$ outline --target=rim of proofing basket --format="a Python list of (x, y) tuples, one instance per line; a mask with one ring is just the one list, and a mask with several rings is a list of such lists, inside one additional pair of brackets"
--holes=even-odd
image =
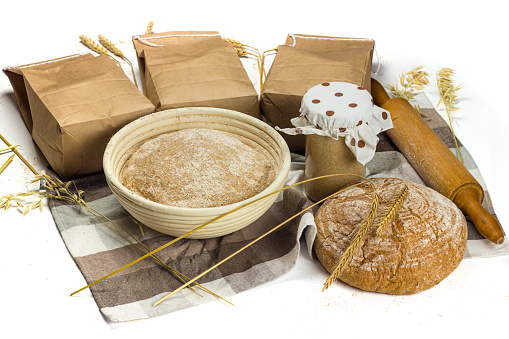
[[(160, 232), (174, 236), (179, 236), (211, 220), (283, 187), (286, 181), (291, 165), (290, 151), (285, 141), (276, 130), (261, 120), (240, 112), (220, 108), (198, 107), (184, 107), (157, 112), (140, 118), (126, 125), (115, 134), (107, 144), (103, 159), (103, 167), (107, 183), (121, 205), (136, 219), (145, 225)], [(214, 207), (196, 208), (169, 206), (149, 200), (129, 190), (120, 182), (119, 178), (122, 168), (133, 152), (145, 141), (162, 134), (188, 128), (205, 128), (221, 130), (235, 134), (240, 140), (256, 149), (264, 149), (276, 170), (276, 178), (268, 187), (250, 198), (228, 205)], [(186, 238), (209, 238), (228, 234), (245, 227), (265, 213), (276, 199), (279, 194), (274, 194), (236, 211), (191, 234)]]

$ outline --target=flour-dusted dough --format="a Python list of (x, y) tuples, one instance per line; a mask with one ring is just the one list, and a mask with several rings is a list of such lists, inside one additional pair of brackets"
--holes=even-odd
[(267, 188), (275, 179), (276, 175), (275, 169), (268, 155), (244, 143), (232, 133), (217, 130), (202, 128), (191, 128), (177, 131), (161, 135), (144, 143), (128, 160), (122, 171), (120, 180), (125, 187), (143, 197), (162, 204), (179, 207), (200, 208), (214, 207), (227, 205), (248, 199)]
[[(430, 188), (407, 181), (391, 179), (373, 181), (382, 199), (379, 214), (383, 212), (403, 187), (403, 182), (408, 186), (409, 192), (397, 216), (386, 227), (382, 235), (376, 236), (376, 226), (371, 227), (363, 244), (339, 278), (343, 282), (363, 290), (392, 294), (412, 294), (434, 287), (456, 269), (464, 256), (467, 239), (467, 225), (464, 215), (450, 200)], [(320, 208), (315, 217), (318, 230), (314, 246), (317, 256), (327, 271), (332, 272), (343, 253), (349, 245), (355, 231), (367, 214), (370, 207), (373, 193), (371, 186), (366, 183), (345, 191), (326, 201)]]

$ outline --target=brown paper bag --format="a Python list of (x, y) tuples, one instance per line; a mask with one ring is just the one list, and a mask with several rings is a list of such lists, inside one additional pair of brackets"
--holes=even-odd
[(4, 68), (3, 71), (9, 79), (10, 82), (15, 94), (22, 117), (30, 133), (32, 132), (32, 121), (26, 88), (22, 71), (23, 69), (37, 65), (40, 70), (48, 69), (54, 67), (54, 62), (66, 60), (66, 63), (70, 63), (88, 58), (93, 58), (93, 54), (84, 54), (82, 55), (73, 55), (60, 58), (54, 59), (39, 63), (28, 64), (23, 66), (8, 68)]
[[(107, 143), (113, 134), (126, 124), (144, 115), (154, 112), (155, 108), (151, 103), (134, 85), (118, 66), (107, 56), (78, 55), (41, 63), (22, 66), (7, 70), (6, 73), (22, 75), (24, 80), (24, 90), (17, 76), (13, 86), (19, 101), (23, 102), (25, 122), (32, 123), (31, 133), (33, 139), (55, 172), (64, 180), (73, 179), (102, 170), (102, 158)], [(24, 100), (28, 98), (28, 106)], [(26, 112), (27, 106), (30, 114)]]
[(159, 110), (183, 107), (216, 107), (234, 110), (248, 114), (259, 118), (259, 108), (258, 95), (245, 69), (231, 44), (225, 42), (217, 32), (167, 32), (134, 37), (133, 42), (137, 53), (140, 72), (144, 93)]
[[(370, 90), (371, 84), (371, 68), (374, 44), (374, 40), (304, 35), (289, 35), (284, 45), (278, 47), (278, 51), (263, 85), (260, 100), (262, 119), (271, 125), (283, 128), (292, 127), (290, 120), (299, 115), (302, 97), (309, 88), (324, 82), (340, 81), (353, 83)], [(280, 133), (287, 142), (292, 152), (304, 154), (305, 148), (305, 137), (301, 135), (291, 136)]]

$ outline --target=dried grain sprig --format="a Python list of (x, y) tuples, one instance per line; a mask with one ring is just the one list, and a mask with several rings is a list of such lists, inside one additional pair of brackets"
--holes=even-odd
[[(28, 212), (42, 204), (41, 197), (38, 194), (38, 192), (22, 192), (24, 193), (11, 194), (5, 195), (0, 197), (0, 209), (4, 209), (6, 212), (11, 206), (14, 202), (19, 208), (25, 209), (26, 206), (20, 201), (26, 202), (24, 203), (31, 207), (24, 215), (26, 215)], [(33, 203), (30, 202), (34, 199), (39, 199)], [(41, 205), (40, 209), (42, 209), (42, 205)]]
[[(108, 222), (119, 228), (134, 239), (137, 239), (124, 228), (113, 221), (87, 204), (83, 198), (84, 191), (77, 189), (74, 184), (74, 191), (70, 191), (70, 186), (75, 182), (69, 181), (64, 184), (60, 179), (43, 174), (35, 179), (31, 182), (35, 182), (41, 179), (45, 180), (44, 188), (45, 187), (47, 191), (45, 193), (41, 193), (42, 196), (48, 198), (56, 199), (79, 205), (96, 217), (100, 222), (136, 248), (140, 249), (137, 245), (112, 228), (108, 223)], [(167, 267), (167, 265), (155, 256), (152, 257)], [(168, 267), (172, 272), (176, 272), (174, 270)], [(140, 242), (141, 245), (145, 246)]]
[(265, 78), (267, 74), (266, 73), (264, 65), (265, 63), (265, 58), (267, 54), (272, 53), (277, 53), (278, 51), (278, 47), (275, 48), (267, 50), (262, 53), (262, 63), (261, 61), (263, 73), (263, 74)]
[(392, 219), (397, 215), (405, 200), (408, 195), (409, 191), (408, 186), (404, 184), (403, 188), (394, 200), (393, 204), (383, 216), (381, 221), (379, 224), (376, 232), (377, 236), (381, 234)]
[(15, 156), (15, 154), (13, 154), (13, 155), (9, 157), (7, 161), (0, 167), (0, 176), (3, 172), (7, 167), (13, 160), (13, 159)]
[(137, 225), (140, 231), (141, 236), (143, 237), (145, 235), (144, 232), (143, 228), (141, 223), (136, 220), (131, 214), (124, 210), (119, 213), (121, 213), (126, 214), (131, 220), (133, 222)]
[(114, 44), (103, 36), (99, 35), (98, 37), (100, 44), (110, 52), (122, 59), (127, 63), (128, 63), (131, 69), (132, 74), (134, 82), (136, 87), (138, 87), (136, 76), (133, 65), (130, 61), (120, 49)]
[[(343, 175), (347, 175), (359, 177), (369, 181), (371, 181), (361, 176), (352, 174), (332, 174), (306, 180), (287, 186), (283, 188), (267, 194), (248, 203), (239, 206), (207, 222), (164, 244), (152, 251), (95, 281), (86, 286), (79, 289), (72, 293), (71, 296), (72, 296), (105, 280), (131, 266), (158, 252), (193, 233), (210, 224), (235, 212), (240, 209), (257, 202), (270, 196), (304, 183), (325, 178)], [(328, 197), (304, 209), (261, 236), (226, 258), (198, 276), (189, 281), (173, 292), (169, 295), (163, 298), (164, 300), (187, 286), (193, 283), (202, 276), (231, 258), (238, 253), (293, 219), (332, 196), (333, 194)], [(362, 184), (361, 183), (351, 185), (350, 187), (356, 186)], [(153, 306), (163, 301), (161, 300)]]
[(20, 146), (18, 145), (13, 145), (2, 149), (0, 149), (0, 153), (2, 153), (6, 152), (11, 151), (16, 148)]
[[(149, 251), (148, 247), (141, 242), (136, 239), (131, 233), (124, 228), (87, 205), (86, 209), (100, 221), (104, 225), (121, 238), (132, 246), (144, 253), (146, 253)], [(157, 262), (162, 265), (166, 268), (171, 272), (175, 274), (178, 279), (183, 283), (185, 283), (183, 277), (188, 278), (182, 274), (178, 271), (170, 267), (157, 256), (153, 254), (152, 258)], [(129, 236), (137, 242), (134, 242), (110, 226), (108, 223), (109, 222), (116, 226), (126, 233)], [(202, 296), (191, 287), (189, 288), (200, 296)], [(139, 247), (140, 244), (143, 248)]]
[[(399, 84), (397, 83), (393, 85), (388, 85), (389, 92), (395, 97), (402, 98), (410, 102), (414, 99), (416, 92), (424, 89), (426, 85), (429, 85), (429, 79), (428, 81), (429, 74), (421, 69), (424, 67), (421, 65), (410, 71), (406, 73), (402, 73), (399, 78)], [(425, 114), (421, 113), (420, 106), (414, 103), (413, 106), (419, 114), (427, 117)]]
[[(336, 194), (340, 192), (355, 186), (362, 184), (362, 182), (354, 184), (346, 188), (332, 194), (311, 205), (292, 216), (273, 228), (230, 255), (218, 263), (214, 265), (191, 280), (189, 283), (198, 279), (233, 257), (253, 244), (262, 239), (266, 236), (300, 215), (314, 207), (322, 203)], [(271, 194), (274, 194), (283, 191), (286, 189), (314, 180), (323, 179), (323, 178), (341, 175), (349, 175), (354, 176), (361, 177), (369, 182), (370, 180), (358, 175), (344, 174), (332, 174), (305, 180), (295, 184), (276, 191)], [(157, 306), (158, 305), (185, 287), (185, 284), (167, 295), (154, 303), (153, 306)], [(244, 206), (250, 205), (249, 203)], [(250, 203), (254, 203), (254, 201)]]
[(104, 55), (109, 57), (122, 69), (120, 62), (116, 60), (113, 56), (111, 56), (105, 48), (98, 44), (89, 37), (85, 35), (80, 35), (79, 37), (82, 44), (91, 50), (101, 55)]
[(145, 35), (152, 34), (153, 28), (153, 21), (150, 21), (148, 25), (147, 26), (146, 30)]
[[(69, 188), (72, 182), (70, 181), (65, 184), (58, 178), (43, 174), (37, 176), (30, 182), (33, 183), (44, 179), (44, 188), (53, 193), (41, 192), (27, 192), (15, 194), (11, 194), (0, 197), (0, 208), (8, 210), (13, 202), (22, 210), (23, 216), (27, 215), (30, 211), (38, 207), (42, 213), (43, 207), (41, 199), (33, 203), (28, 203), (24, 205), (19, 201), (28, 197), (51, 198), (77, 204), (81, 206), (97, 218), (107, 227), (136, 248), (145, 253), (149, 251), (149, 249), (124, 228), (91, 207), (83, 200), (83, 191), (76, 188), (75, 192), (71, 192)], [(159, 263), (167, 268), (170, 272), (174, 273), (181, 282), (185, 283), (185, 279), (189, 280), (189, 278), (178, 271), (170, 267), (154, 254), (153, 258)], [(109, 222), (122, 230), (144, 248), (141, 248), (137, 245), (112, 228), (107, 222)], [(233, 305), (232, 303), (203, 286), (197, 283), (195, 284), (215, 296)], [(194, 291), (191, 287), (189, 288)], [(195, 291), (199, 295), (201, 295)]]
[[(6, 203), (6, 210), (13, 200), (18, 198), (34, 195), (44, 198), (56, 199), (79, 205), (98, 219), (101, 223), (130, 244), (144, 253), (148, 253), (149, 249), (133, 235), (123, 227), (87, 204), (83, 198), (84, 191), (80, 190), (74, 185), (74, 191), (69, 188), (75, 182), (71, 181), (64, 184), (59, 178), (43, 174), (34, 176), (36, 177), (30, 182), (33, 183), (43, 179), (46, 192), (32, 192), (22, 193), (15, 195), (9, 195), (9, 199)], [(189, 277), (170, 267), (158, 257), (155, 255), (150, 256), (171, 272), (183, 283), (185, 283), (185, 279), (189, 280)], [(42, 211), (42, 200), (24, 207), (23, 215), (28, 214), (32, 209), (39, 207)], [(206, 291), (230, 304), (230, 302), (202, 285), (195, 283), (198, 286), (202, 288)], [(110, 226), (108, 223), (118, 228), (124, 232), (135, 241), (134, 242), (129, 239)], [(201, 296), (191, 287), (189, 288)]]
[[(35, 169), (19, 152), (16, 148), (12, 148), (12, 152), (14, 152), (21, 161), (31, 170), (33, 174), (38, 175), (39, 173)], [(0, 138), (8, 147), (13, 146), (5, 137), (0, 134)]]
[(373, 189), (372, 203), (368, 212), (368, 215), (364, 218), (356, 232), (350, 244), (342, 255), (340, 260), (333, 270), (333, 271), (326, 280), (322, 289), (322, 292), (329, 288), (339, 277), (343, 271), (345, 267), (349, 264), (352, 259), (354, 254), (361, 246), (364, 242), (369, 228), (373, 223), (375, 219), (380, 203), (380, 197), (376, 189)]
[[(232, 45), (236, 52), (238, 56), (242, 57), (242, 56), (246, 57), (247, 56), (253, 56), (257, 59), (257, 63), (258, 71), (260, 75), (260, 79), (263, 79), (262, 78), (262, 65), (261, 67), (262, 58), (260, 53), (258, 49), (254, 47), (244, 44), (239, 41), (227, 38), (223, 38), (224, 41), (229, 43)], [(261, 80), (260, 81), (260, 86), (262, 85)]]
[(451, 112), (458, 110), (456, 106), (458, 99), (457, 92), (461, 89), (461, 85), (455, 85), (452, 78), (455, 73), (453, 69), (447, 68), (442, 68), (437, 75), (437, 87), (440, 95), (440, 99), (437, 105), (437, 109), (441, 103), (443, 103), (448, 117), (449, 123), (459, 158), (463, 164), (463, 161), (456, 137), (452, 124), (451, 116)]
[[(147, 253), (149, 250), (145, 245), (124, 228), (88, 205), (83, 198), (84, 191), (75, 188), (74, 192), (69, 190), (70, 185), (75, 182), (70, 181), (64, 184), (59, 178), (50, 176), (45, 174), (39, 174), (29, 183), (44, 181), (44, 187), (48, 190), (45, 192), (27, 192), (5, 195), (0, 198), (0, 207), (7, 211), (14, 202), (22, 210), (23, 216), (27, 215), (33, 209), (38, 208), (42, 213), (43, 207), (41, 198), (49, 198), (56, 199), (80, 205), (94, 216), (112, 231), (130, 244), (144, 253)], [(191, 278), (184, 275), (178, 271), (170, 267), (159, 258), (153, 254), (152, 258), (176, 275), (177, 278), (183, 283)], [(122, 230), (135, 241), (139, 244), (139, 245), (128, 239), (110, 226), (108, 222)], [(197, 283), (194, 283), (198, 286), (220, 299), (233, 305), (232, 303), (203, 286)], [(33, 203), (27, 202), (24, 206), (21, 200), (28, 199), (39, 198), (39, 200)], [(200, 296), (202, 296), (191, 287), (189, 288)]]
[[(267, 75), (265, 67), (265, 59), (267, 54), (272, 53), (276, 54), (278, 51), (278, 47), (275, 48), (271, 49), (270, 49), (263, 52), (262, 55), (261, 60), (260, 83), (261, 89), (263, 86), (263, 84)], [(260, 92), (261, 94), (261, 90), (260, 88)]]

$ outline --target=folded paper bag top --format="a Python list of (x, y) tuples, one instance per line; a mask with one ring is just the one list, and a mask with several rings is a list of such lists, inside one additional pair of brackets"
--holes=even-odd
[(102, 160), (104, 149), (111, 136), (128, 123), (142, 116), (154, 112), (155, 108), (151, 103), (134, 85), (118, 66), (107, 56), (90, 57), (90, 55), (78, 55), (26, 66), (17, 67), (24, 78), (24, 88), (20, 87), (18, 92), (25, 90), (28, 99), (32, 137), (55, 172), (63, 180), (73, 179), (102, 170)]
[(355, 84), (344, 82), (326, 82), (309, 89), (303, 97), (300, 112), (300, 116), (291, 120), (295, 128), (276, 129), (291, 135), (304, 134), (315, 134), (330, 137), (336, 140), (340, 137), (344, 137), (346, 144), (356, 157), (359, 162), (364, 165), (373, 158), (378, 140), (377, 134), (393, 127), (390, 113), (375, 105), (370, 93), (365, 89)]
[(79, 62), (85, 59), (93, 58), (93, 55), (89, 53), (79, 54), (66, 56), (41, 62), (28, 64), (21, 66), (7, 67), (3, 69), (3, 71), (9, 79), (17, 100), (19, 109), (26, 126), (30, 133), (32, 133), (33, 124), (27, 90), (23, 74), (23, 70), (32, 67), (36, 67), (40, 70), (50, 69), (55, 67), (55, 63), (62, 64), (64, 63), (69, 64), (75, 62)]
[[(261, 114), (263, 119), (272, 126), (287, 128), (292, 126), (291, 119), (298, 116), (302, 98), (306, 91), (311, 87), (319, 83), (327, 81), (347, 82), (356, 84), (365, 88), (369, 91), (371, 87), (371, 71), (374, 46), (374, 40), (368, 39), (292, 34), (287, 37), (285, 44), (278, 47), (277, 53), (265, 79), (260, 97)], [(304, 154), (305, 148), (305, 142), (303, 136), (290, 136), (283, 134), (292, 152)]]
[(137, 53), (144, 93), (156, 107), (157, 111), (168, 109), (184, 107), (215, 107), (239, 111), (258, 118), (259, 114), (258, 94), (235, 50), (231, 44), (227, 42), (216, 32), (167, 32), (134, 37), (133, 40)]

